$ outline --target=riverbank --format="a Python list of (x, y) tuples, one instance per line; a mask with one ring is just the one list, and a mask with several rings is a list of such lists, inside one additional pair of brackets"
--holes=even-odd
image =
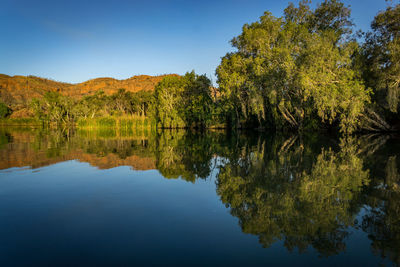
[(131, 116), (117, 117), (111, 116), (109, 117), (83, 118), (78, 119), (76, 122), (70, 123), (58, 123), (50, 122), (33, 118), (8, 118), (0, 119), (0, 126), (46, 126), (53, 127), (66, 126), (70, 126), (78, 128), (121, 128), (125, 129), (146, 128), (148, 129), (157, 127), (155, 121), (150, 118), (146, 117), (136, 116)]
[(40, 126), (44, 125), (44, 122), (40, 120), (33, 118), (4, 118), (0, 119), (0, 126)]
[[(68, 123), (58, 123), (41, 120), (34, 118), (8, 118), (0, 119), (0, 126), (16, 126), (39, 127), (45, 126), (53, 128), (62, 127), (72, 127), (82, 129), (94, 129), (98, 128), (119, 129), (140, 129), (155, 130), (162, 127), (156, 123), (155, 119), (149, 117), (143, 116), (110, 116), (106, 117), (84, 118), (79, 118), (76, 122)], [(210, 125), (205, 129), (212, 129), (217, 130), (222, 129), (226, 129), (227, 125), (224, 123), (214, 123), (216, 124)], [(188, 129), (191, 127), (179, 127), (173, 129)]]

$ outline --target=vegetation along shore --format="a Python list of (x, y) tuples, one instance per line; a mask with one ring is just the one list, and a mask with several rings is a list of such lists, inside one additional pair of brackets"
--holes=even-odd
[(388, 6), (386, 10), (379, 11), (372, 22), (370, 32), (357, 32), (351, 18), (351, 9), (338, 0), (330, 0), (320, 3), (314, 10), (307, 1), (301, 1), (298, 6), (291, 4), (285, 9), (282, 17), (276, 17), (267, 11), (256, 22), (244, 25), (241, 34), (233, 38), (231, 43), (235, 50), (226, 54), (216, 70), (217, 86), (213, 85), (208, 77), (190, 71), (184, 75), (136, 76), (126, 80), (107, 78), (94, 79), (80, 84), (68, 84), (31, 76), (14, 76), (0, 75), (0, 124), (7, 125), (20, 124), (73, 125), (78, 127), (173, 128), (228, 128), (273, 129), (279, 131), (328, 131), (346, 134), (363, 131), (383, 132), (400, 131), (399, 107), (400, 93), (400, 4)]

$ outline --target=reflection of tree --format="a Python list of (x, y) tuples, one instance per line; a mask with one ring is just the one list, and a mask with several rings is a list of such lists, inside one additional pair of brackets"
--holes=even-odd
[(369, 189), (370, 191), (366, 196), (369, 209), (367, 213), (363, 217), (361, 224), (362, 229), (367, 232), (372, 243), (373, 250), (376, 254), (380, 254), (382, 258), (388, 257), (392, 261), (398, 265), (400, 265), (400, 174), (398, 170), (398, 161), (396, 156), (390, 156), (387, 160), (386, 166), (384, 169), (383, 179), (375, 179), (374, 182)]
[[(213, 132), (164, 131), (157, 133), (134, 131), (121, 132), (114, 129), (106, 129), (83, 131), (38, 129), (33, 132), (29, 129), (3, 129), (0, 133), (0, 168), (30, 165), (35, 168), (66, 160), (77, 159), (102, 168), (109, 168), (123, 165), (137, 166), (141, 169), (157, 168), (165, 178), (180, 178), (193, 183), (196, 179), (210, 177), (214, 167), (217, 173), (217, 193), (230, 210), (232, 215), (238, 217), (243, 232), (257, 235), (261, 243), (266, 247), (278, 240), (283, 240), (286, 247), (291, 250), (297, 248), (302, 252), (311, 245), (323, 255), (331, 255), (344, 250), (349, 226), (355, 226), (368, 234), (374, 252), (400, 265), (400, 154), (400, 142), (388, 136), (365, 136), (343, 139), (337, 145), (334, 139), (323, 140), (323, 136), (297, 136), (284, 140), (272, 136), (248, 135), (238, 135)], [(363, 207), (362, 217), (354, 217), (360, 213), (360, 207)]]
[(277, 240), (283, 239), (286, 247), (291, 250), (296, 247), (303, 252), (310, 244), (324, 255), (333, 254), (345, 249), (346, 227), (352, 225), (356, 212), (358, 196), (363, 185), (368, 183), (368, 171), (363, 170), (362, 160), (356, 156), (354, 143), (350, 140), (342, 140), (339, 152), (323, 149), (313, 164), (307, 164), (315, 154), (309, 147), (305, 147), (301, 140), (296, 141), (292, 139), (284, 144), (280, 150), (273, 142), (267, 149), (265, 142), (255, 150), (246, 152), (238, 159), (229, 159), (229, 163), (222, 167), (218, 176), (217, 191), (224, 203), (231, 208), (231, 213), (239, 218), (241, 227), (244, 232), (258, 235), (263, 246), (269, 246)]
[(213, 156), (212, 143), (213, 134), (208, 135), (194, 134), (189, 132), (179, 131), (165, 131), (157, 139), (157, 150), (156, 154), (157, 162), (157, 168), (165, 178), (175, 178), (182, 177), (182, 179), (193, 182), (198, 178), (206, 178), (210, 175), (211, 169), (211, 160)]
[(211, 161), (214, 156), (214, 147), (218, 148), (219, 141), (222, 135), (218, 134), (193, 133), (185, 131), (163, 131), (157, 134), (146, 131), (121, 131), (110, 128), (74, 131), (70, 129), (39, 129), (24, 131), (27, 136), (23, 139), (19, 139), (18, 145), (6, 147), (13, 135), (19, 135), (17, 129), (11, 129), (0, 132), (0, 149), (3, 145), (9, 152), (4, 154), (18, 155), (20, 162), (24, 161), (34, 167), (41, 166), (47, 162), (57, 162), (61, 160), (88, 158), (82, 154), (93, 155), (93, 160), (100, 159), (102, 166), (116, 167), (118, 163), (123, 163), (132, 156), (140, 158), (152, 159), (159, 171), (167, 178), (176, 178), (181, 177), (185, 180), (193, 182), (198, 178), (205, 178), (210, 176), (211, 170)]
[(2, 149), (6, 144), (10, 143), (11, 139), (12, 139), (10, 134), (7, 132), (1, 129), (0, 130), (0, 149)]
[(66, 154), (70, 147), (70, 142), (71, 130), (67, 129), (52, 130), (43, 128), (44, 129), (38, 129), (35, 133), (35, 137), (32, 143), (33, 149), (38, 152), (44, 150), (46, 154), (47, 158), (53, 158), (62, 156)]

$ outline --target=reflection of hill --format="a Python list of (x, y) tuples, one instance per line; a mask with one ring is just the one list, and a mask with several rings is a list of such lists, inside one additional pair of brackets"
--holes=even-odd
[[(142, 150), (131, 150), (132, 155), (122, 158), (118, 154), (112, 153), (88, 153), (83, 149), (77, 146), (72, 142), (64, 145), (56, 144), (51, 140), (37, 140), (31, 133), (25, 132), (11, 132), (12, 143), (4, 144), (3, 149), (0, 149), (0, 169), (29, 166), (33, 168), (37, 168), (69, 160), (77, 160), (82, 162), (86, 162), (100, 169), (107, 169), (122, 166), (130, 166), (136, 170), (147, 170), (156, 168), (155, 158), (150, 156), (143, 156)], [(134, 155), (136, 151), (138, 155)], [(85, 149), (91, 149), (87, 147)]]
[(104, 156), (98, 156), (94, 154), (90, 154), (86, 153), (81, 150), (76, 150), (64, 155), (49, 157), (46, 151), (35, 151), (27, 147), (23, 144), (21, 145), (12, 145), (14, 149), (6, 150), (0, 150), (0, 169), (5, 169), (15, 167), (20, 167), (29, 166), (33, 168), (37, 168), (50, 165), (69, 160), (77, 160), (81, 162), (86, 162), (95, 167), (102, 169), (107, 169), (122, 166), (130, 166), (136, 170), (146, 170), (155, 169), (155, 159), (150, 157), (142, 157), (134, 155), (123, 159), (114, 154), (108, 154)]
[(196, 133), (181, 131), (163, 131), (158, 133), (118, 131), (114, 129), (94, 131), (76, 131), (16, 130), (0, 128), (0, 169), (27, 166), (35, 168), (73, 159), (88, 163), (101, 169), (106, 169), (121, 166), (129, 166), (137, 170), (157, 169), (165, 179), (180, 179), (194, 183), (198, 180), (215, 177), (216, 190), (223, 204), (228, 208), (231, 215), (237, 217), (242, 231), (259, 237), (259, 242), (267, 248), (280, 239), (288, 250), (298, 249), (301, 253), (312, 247), (322, 255), (327, 256), (345, 252), (353, 231), (364, 231), (371, 242), (372, 251), (400, 265), (400, 171), (400, 141), (387, 136), (362, 136), (338, 140), (321, 136), (293, 137), (286, 140), (275, 136), (226, 135), (214, 132)]
[(73, 159), (76, 159), (82, 162), (86, 162), (100, 169), (107, 169), (116, 167), (121, 166), (130, 166), (136, 170), (145, 170), (156, 169), (155, 159), (150, 157), (142, 157), (134, 155), (128, 157), (124, 159), (119, 158), (116, 154), (109, 154), (103, 157), (99, 157), (94, 155), (77, 151), (68, 155)]

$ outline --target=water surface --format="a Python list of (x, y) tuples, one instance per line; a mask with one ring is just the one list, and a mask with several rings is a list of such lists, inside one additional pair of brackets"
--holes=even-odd
[(396, 136), (364, 136), (344, 138), (317, 135), (305, 136), (275, 136), (271, 134), (227, 134), (223, 132), (196, 133), (183, 131), (162, 131), (158, 132), (136, 131), (94, 130), (88, 131), (3, 128), (0, 132), (0, 266), (125, 265), (233, 265), (239, 266), (282, 265), (309, 265), (355, 266), (400, 265), (400, 142)]

